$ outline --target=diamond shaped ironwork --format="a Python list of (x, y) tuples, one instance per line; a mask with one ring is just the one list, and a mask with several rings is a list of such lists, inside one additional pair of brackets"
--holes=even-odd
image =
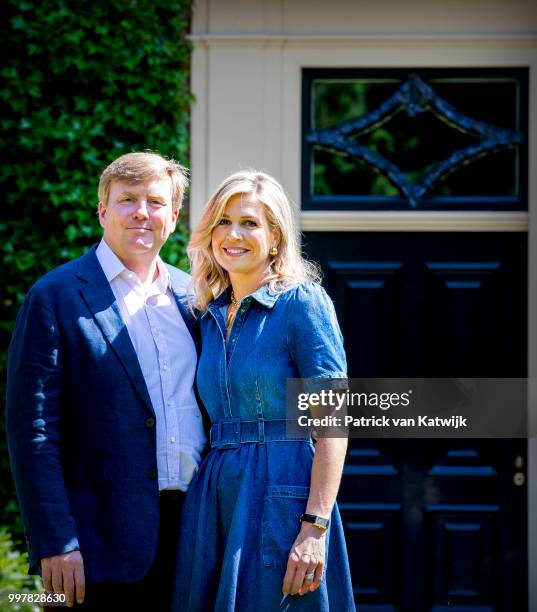
[[(372, 111), (357, 118), (323, 129), (310, 131), (305, 138), (310, 145), (317, 145), (361, 159), (387, 176), (401, 191), (408, 200), (411, 207), (416, 208), (435, 182), (466, 161), (493, 150), (523, 143), (522, 131), (505, 129), (472, 118), (459, 111), (439, 95), (416, 74), (411, 74), (393, 95)], [(455, 150), (447, 157), (434, 164), (418, 182), (412, 182), (398, 166), (376, 151), (360, 144), (352, 137), (372, 127), (400, 109), (404, 109), (410, 118), (431, 109), (451, 123), (466, 131), (474, 134), (478, 140), (470, 145)]]

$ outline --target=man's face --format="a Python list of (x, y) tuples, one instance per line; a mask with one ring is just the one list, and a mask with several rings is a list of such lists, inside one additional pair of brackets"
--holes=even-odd
[(175, 230), (179, 209), (172, 209), (172, 185), (170, 176), (152, 178), (142, 184), (132, 184), (121, 181), (112, 181), (107, 203), (99, 202), (99, 219), (104, 231), (104, 239), (117, 256), (125, 262), (138, 258), (145, 258), (152, 255), (156, 256), (169, 236)]

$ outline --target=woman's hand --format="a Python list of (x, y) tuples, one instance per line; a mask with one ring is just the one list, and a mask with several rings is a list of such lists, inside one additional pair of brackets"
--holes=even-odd
[(311, 524), (303, 522), (299, 533), (291, 549), (288, 560), (286, 572), (283, 583), (282, 592), (286, 595), (302, 595), (315, 590), (319, 587), (322, 580), (325, 561), (325, 543), (326, 537), (325, 532)]
[[(315, 590), (321, 585), (325, 563), (326, 532), (312, 524), (307, 522), (303, 522), (299, 533), (290, 551), (282, 589), (284, 595), (302, 595)], [(305, 513), (326, 518), (330, 517), (335, 500), (342, 472), (347, 444), (347, 438), (319, 438), (316, 445), (312, 466), (309, 495)]]

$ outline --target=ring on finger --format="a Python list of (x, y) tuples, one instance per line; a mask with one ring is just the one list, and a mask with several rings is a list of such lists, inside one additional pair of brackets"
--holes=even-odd
[(313, 580), (315, 573), (314, 571), (306, 573), (305, 572), (304, 579), (306, 580), (313, 581)]

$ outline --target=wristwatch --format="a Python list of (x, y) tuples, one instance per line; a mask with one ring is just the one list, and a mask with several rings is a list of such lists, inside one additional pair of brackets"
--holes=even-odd
[(324, 518), (316, 515), (308, 514), (302, 514), (300, 518), (300, 522), (307, 522), (312, 524), (316, 527), (324, 532), (328, 529), (329, 523), (329, 519)]

